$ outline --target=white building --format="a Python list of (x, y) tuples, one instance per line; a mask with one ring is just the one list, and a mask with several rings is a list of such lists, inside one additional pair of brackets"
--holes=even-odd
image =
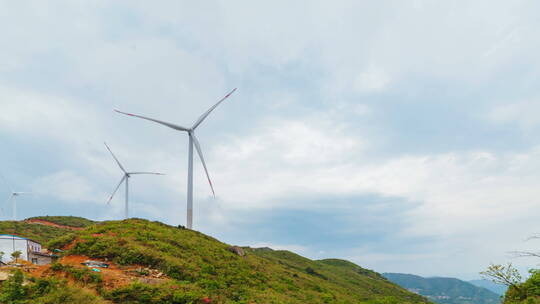
[(33, 263), (34, 264), (48, 264), (53, 258), (49, 255), (41, 252), (42, 249), (41, 244), (33, 240), (18, 236), (5, 234), (0, 234), (0, 251), (5, 253), (4, 254), (1, 259), (2, 262), (7, 263), (12, 261), (11, 254), (16, 251), (22, 252), (19, 258)]

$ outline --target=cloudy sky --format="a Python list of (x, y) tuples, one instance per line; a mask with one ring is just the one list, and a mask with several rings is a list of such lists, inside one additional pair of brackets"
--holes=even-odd
[[(109, 206), (105, 202), (122, 175), (102, 143), (106, 141), (129, 170), (166, 172), (167, 176), (137, 176), (131, 179), (131, 216), (185, 225), (187, 135), (165, 127), (114, 113), (114, 108), (189, 126), (198, 116), (233, 88), (239, 89), (197, 129), (217, 195), (213, 199), (200, 162), (195, 162), (195, 229), (233, 244), (289, 249), (311, 258), (339, 257), (381, 272), (402, 272), (473, 279), (490, 263), (514, 262), (524, 269), (537, 265), (540, 261), (511, 258), (508, 251), (540, 248), (540, 244), (524, 239), (540, 230), (540, 74), (540, 4), (536, 1), (176, 1), (0, 1), (0, 169), (14, 189), (35, 193), (18, 201), (18, 219), (40, 215), (77, 215), (99, 220), (121, 219), (124, 194), (120, 191)], [(10, 217), (12, 207), (2, 202), (2, 220)], [(0, 187), (0, 196), (7, 198), (10, 191), (5, 184)]]

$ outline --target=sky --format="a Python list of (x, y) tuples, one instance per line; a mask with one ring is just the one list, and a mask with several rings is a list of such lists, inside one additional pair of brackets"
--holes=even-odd
[[(166, 176), (134, 176), (130, 181), (130, 216), (165, 222), (172, 225), (185, 225), (188, 139), (185, 133), (112, 112), (117, 109), (188, 126), (233, 88), (239, 88), (196, 129), (217, 195), (214, 199), (198, 158), (194, 159), (194, 228), (230, 244), (291, 250), (312, 259), (343, 258), (379, 272), (395, 272), (474, 279), (491, 263), (512, 262), (522, 270), (538, 266), (539, 260), (512, 257), (511, 251), (540, 250), (540, 243), (526, 239), (540, 230), (540, 90), (540, 3), (536, 1), (419, 1), (102, 1), (0, 1), (0, 172), (8, 182), (0, 185), (0, 198), (9, 198), (10, 188), (33, 193), (17, 199), (18, 219), (42, 215), (75, 215), (97, 220), (115, 220), (123, 218), (123, 190), (107, 206), (106, 201), (123, 175), (102, 143), (106, 141), (128, 171), (162, 171)], [(0, 219), (11, 218), (11, 206), (2, 201)]]

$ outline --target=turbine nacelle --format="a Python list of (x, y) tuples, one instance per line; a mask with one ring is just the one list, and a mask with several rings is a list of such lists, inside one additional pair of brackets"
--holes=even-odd
[(17, 215), (16, 204), (16, 198), (22, 195), (29, 194), (31, 194), (31, 192), (26, 192), (14, 191), (14, 190), (7, 181), (1, 174), (0, 176), (3, 181), (8, 188), (10, 192), (9, 198), (6, 200), (7, 204), (11, 203), (12, 209), (12, 220), (16, 220)]
[(166, 174), (155, 172), (144, 172), (140, 171), (130, 172), (126, 171), (122, 164), (121, 164), (107, 144), (108, 143), (104, 143), (107, 148), (121, 170), (124, 173), (120, 181), (115, 189), (109, 198), (107, 202), (107, 204), (109, 204), (118, 190), (122, 184), (123, 183), (125, 182), (125, 190), (126, 188), (125, 197), (125, 218), (127, 219), (129, 214), (128, 213), (129, 208), (128, 203), (128, 191), (129, 187), (128, 185), (130, 176), (133, 175), (145, 174), (158, 175), (164, 175)]

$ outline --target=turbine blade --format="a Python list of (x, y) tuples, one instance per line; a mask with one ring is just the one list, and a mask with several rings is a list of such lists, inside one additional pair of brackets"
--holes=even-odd
[[(10, 203), (13, 197), (13, 195), (11, 192), (9, 196), (4, 203), (5, 205), (9, 206)], [(2, 211), (4, 211), (3, 207), (0, 209), (2, 214), (5, 213)]]
[(203, 166), (204, 169), (210, 186), (214, 197), (215, 197), (215, 194), (213, 186), (205, 163), (201, 148), (197, 138), (196, 138), (195, 134), (191, 133), (190, 135), (192, 136), (193, 142)]
[(137, 174), (145, 174), (160, 175), (167, 175), (163, 173), (153, 172), (129, 172), (130, 175)]
[(116, 111), (118, 113), (147, 120), (155, 122), (166, 126), (176, 130), (183, 131), (189, 131), (189, 129), (178, 125), (166, 122), (151, 118), (133, 114), (124, 112), (117, 110), (113, 110)]
[(121, 185), (125, 180), (127, 175), (124, 175), (115, 189), (109, 198), (107, 202), (108, 205), (113, 198), (115, 194), (118, 190)]
[(5, 203), (8, 204), (11, 200), (13, 196), (13, 193), (10, 193), (9, 197), (6, 199)]
[(118, 165), (123, 172), (126, 173), (126, 171), (119, 161), (110, 148), (105, 141), (104, 143), (107, 148)]
[(9, 190), (9, 191), (13, 193), (14, 192), (10, 184), (9, 184), (7, 180), (4, 176), (0, 174), (0, 176), (4, 183), (7, 187)]
[(217, 106), (235, 92), (237, 88), (234, 88), (233, 90), (220, 100), (213, 106), (199, 117), (197, 121), (194, 124), (192, 128), (192, 129), (196, 129), (204, 120)]

